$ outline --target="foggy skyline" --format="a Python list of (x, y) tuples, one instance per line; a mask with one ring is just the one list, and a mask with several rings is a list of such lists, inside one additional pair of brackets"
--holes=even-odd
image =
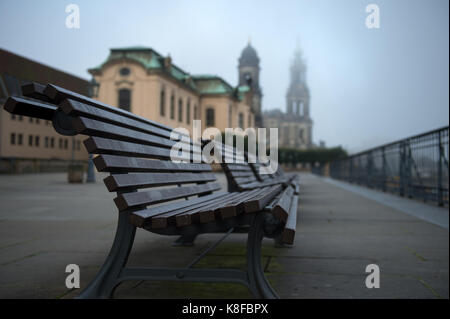
[[(298, 41), (307, 65), (307, 80), (311, 95), (311, 116), (314, 120), (313, 139), (316, 144), (323, 139), (328, 146), (342, 145), (351, 152), (365, 149), (447, 125), (449, 113), (449, 83), (448, 0), (361, 1), (357, 0), (337, 1), (172, 1), (168, 2), (144, 1), (69, 1), (19, 1), (1, 0), (0, 5), (0, 47), (4, 49), (61, 70), (89, 79), (87, 69), (98, 65), (106, 59), (110, 48), (139, 45), (151, 47), (164, 55), (170, 54), (174, 63), (191, 74), (217, 74), (235, 87), (238, 79), (237, 61), (249, 38), (261, 60), (261, 73), (260, 82), (263, 92), (263, 110), (278, 108), (286, 110), (285, 97), (290, 78), (289, 69)], [(366, 7), (370, 2), (380, 6), (380, 29), (369, 29), (365, 27)], [(65, 8), (70, 2), (80, 6), (80, 29), (67, 29)]]

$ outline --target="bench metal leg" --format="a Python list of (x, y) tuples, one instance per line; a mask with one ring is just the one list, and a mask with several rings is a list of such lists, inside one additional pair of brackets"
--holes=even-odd
[(126, 263), (133, 244), (136, 231), (136, 227), (129, 222), (129, 213), (124, 212), (119, 214), (118, 226), (113, 244), (109, 254), (101, 269), (93, 280), (81, 293), (77, 298), (86, 298), (90, 299), (97, 298), (111, 298), (116, 287), (120, 283), (119, 278), (120, 274)]
[(120, 213), (117, 230), (112, 248), (104, 264), (92, 282), (81, 293), (77, 298), (111, 298), (116, 287), (122, 282), (126, 280), (184, 281), (197, 282), (231, 282), (241, 284), (247, 287), (256, 298), (279, 298), (265, 277), (261, 263), (261, 244), (265, 234), (264, 225), (265, 221), (263, 213), (255, 214), (248, 234), (247, 247), (247, 271), (227, 269), (196, 269), (192, 268), (197, 262), (213, 249), (227, 236), (234, 230), (231, 229), (216, 243), (199, 256), (185, 268), (125, 268), (134, 240), (136, 229), (129, 221), (129, 213)]
[(270, 285), (265, 276), (261, 263), (261, 249), (262, 241), (265, 235), (264, 228), (265, 217), (263, 213), (258, 213), (255, 217), (248, 235), (247, 246), (247, 269), (250, 285), (250, 289), (257, 298), (274, 299), (280, 298)]

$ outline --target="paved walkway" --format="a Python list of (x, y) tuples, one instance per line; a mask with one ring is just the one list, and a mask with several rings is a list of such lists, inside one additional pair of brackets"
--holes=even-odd
[[(449, 278), (449, 233), (447, 229), (405, 213), (400, 209), (368, 197), (364, 188), (358, 188), (358, 192), (309, 174), (301, 174), (302, 186), (295, 248), (275, 249), (271, 240), (264, 243), (264, 259), (268, 278), (283, 298), (448, 298)], [(115, 232), (116, 214), (111, 195), (106, 192), (100, 177), (98, 184), (70, 185), (65, 182), (65, 174), (41, 174), (43, 175), (0, 176), (0, 298), (72, 298), (78, 292), (65, 289), (65, 266), (73, 262), (81, 267), (81, 287), (88, 283), (101, 265), (108, 252)], [(206, 284), (143, 282), (130, 282), (118, 287), (116, 298), (210, 297), (215, 298), (251, 297), (246, 289), (234, 284)], [(201, 235), (193, 248), (170, 247), (173, 238), (138, 231), (130, 262), (131, 265), (168, 266), (181, 266), (186, 264), (206, 246), (212, 243), (220, 235)], [(227, 267), (242, 267), (246, 235), (233, 235), (200, 263), (200, 268), (223, 264)], [(366, 266), (374, 263), (381, 268), (381, 286), (378, 290), (365, 288)], [(411, 200), (401, 199), (407, 208)], [(220, 181), (225, 185), (225, 179), (220, 175)], [(444, 215), (449, 209), (440, 209)]]

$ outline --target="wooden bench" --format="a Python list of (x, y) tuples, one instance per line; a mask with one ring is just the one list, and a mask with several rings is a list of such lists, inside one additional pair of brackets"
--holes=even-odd
[[(180, 142), (191, 147), (190, 153), (176, 155), (178, 162), (172, 162), (170, 150), (177, 141), (171, 139), (172, 128), (166, 126), (56, 86), (32, 83), (23, 86), (23, 96), (9, 97), (3, 106), (8, 112), (52, 121), (54, 129), (61, 134), (71, 136), (81, 134), (89, 137), (83, 142), (89, 154), (95, 154), (94, 163), (98, 171), (111, 174), (103, 180), (108, 190), (117, 194), (114, 200), (119, 212), (117, 231), (111, 250), (104, 264), (95, 278), (80, 294), (79, 298), (105, 298), (112, 297), (115, 289), (122, 281), (130, 280), (232, 282), (246, 285), (255, 297), (276, 298), (276, 294), (265, 278), (261, 263), (261, 242), (264, 237), (283, 236), (287, 242), (292, 242), (295, 231), (297, 194), (295, 180), (278, 176), (271, 176), (272, 181), (259, 181), (248, 163), (223, 165), (227, 175), (238, 180), (227, 180), (240, 186), (241, 180), (236, 172), (244, 172), (249, 179), (241, 189), (222, 190), (209, 164), (189, 162), (202, 149), (187, 137)], [(125, 266), (134, 241), (136, 227), (162, 235), (183, 235), (221, 232), (227, 236), (239, 227), (248, 227), (247, 254), (247, 266), (245, 271), (229, 269), (194, 269), (198, 261), (221, 242), (223, 238), (211, 246), (184, 268), (131, 268)]]
[(276, 239), (277, 244), (282, 245), (293, 245), (297, 222), (297, 214), (300, 186), (298, 175), (287, 176), (279, 164), (275, 173), (271, 173), (267, 172), (267, 164), (260, 163), (256, 157), (246, 154), (246, 162), (238, 164), (222, 162), (222, 166), (226, 175), (230, 191), (239, 191), (251, 189), (256, 189), (271, 186), (283, 185), (283, 190), (274, 198), (269, 197), (261, 198), (260, 208), (261, 206), (263, 211), (269, 212), (275, 216), (277, 220), (282, 222), (284, 226), (282, 231)]

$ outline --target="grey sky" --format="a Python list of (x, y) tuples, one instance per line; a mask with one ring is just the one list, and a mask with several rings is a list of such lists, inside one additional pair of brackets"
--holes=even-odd
[[(308, 81), (311, 92), (311, 114), (314, 120), (314, 141), (325, 140), (328, 146), (342, 145), (352, 151), (359, 150), (446, 125), (449, 117), (449, 4), (447, 0), (431, 0), (361, 1), (357, 0), (301, 1), (238, 1), (234, 0), (218, 1), (80, 1), (42, 1), (0, 0), (0, 47), (68, 72), (88, 78), (86, 69), (100, 64), (106, 57), (111, 47), (138, 45), (150, 46), (162, 54), (171, 54), (174, 63), (191, 73), (219, 74), (234, 86), (237, 81), (237, 60), (249, 37), (261, 59), (261, 83), (264, 95), (263, 109), (285, 108), (285, 96), (289, 81), (289, 66), (298, 39), (308, 65)], [(379, 4), (381, 16), (381, 29), (367, 29), (365, 25), (365, 7), (370, 3)], [(65, 6), (71, 3), (79, 4), (81, 28), (77, 30), (65, 28)]]

